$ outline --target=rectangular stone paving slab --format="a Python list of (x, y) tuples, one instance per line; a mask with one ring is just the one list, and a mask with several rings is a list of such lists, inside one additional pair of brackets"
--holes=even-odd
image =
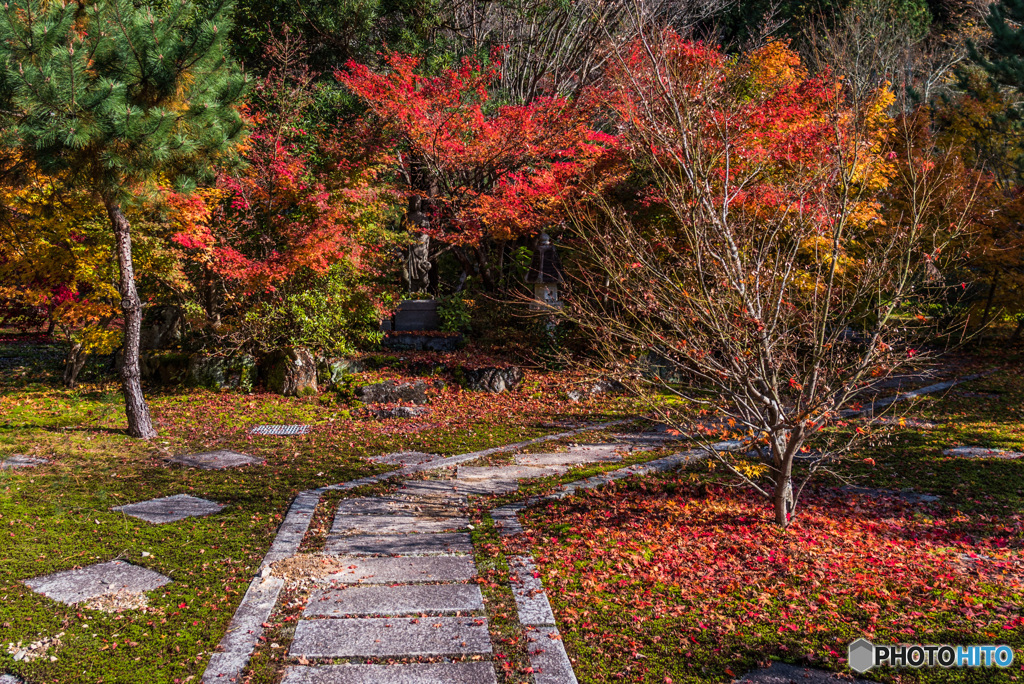
[(360, 497), (340, 501), (336, 510), (336, 515), (393, 515), (397, 514), (426, 516), (431, 517), (453, 517), (459, 514), (457, 502), (453, 503), (430, 501), (416, 501), (402, 497)]
[(423, 663), (384, 665), (335, 665), (312, 667), (288, 667), (282, 684), (496, 684), (497, 680), (492, 664), (488, 662), (469, 662), (465, 663)]
[(304, 617), (339, 617), (363, 615), (416, 615), (422, 613), (449, 613), (479, 611), (484, 609), (480, 587), (474, 584), (448, 584), (444, 585), (354, 586), (341, 589), (322, 589), (312, 594), (303, 613)]
[(378, 558), (340, 557), (345, 569), (340, 572), (328, 576), (324, 579), (334, 582), (372, 584), (430, 582), (457, 582), (466, 581), (476, 576), (476, 569), (472, 558), (459, 556), (427, 556), (425, 557), (386, 557)]
[(417, 516), (379, 515), (364, 515), (354, 516), (336, 515), (331, 530), (332, 534), (356, 533), (375, 534), (401, 534), (442, 532), (465, 529), (468, 524), (467, 518), (447, 518), (435, 519)]
[(622, 456), (619, 452), (626, 452), (633, 450), (632, 445), (624, 444), (606, 444), (602, 445), (582, 445), (571, 447), (564, 452), (520, 454), (515, 456), (515, 463), (519, 465), (536, 466), (577, 465), (588, 463), (600, 463), (617, 462), (622, 460)]
[(130, 516), (155, 524), (169, 523), (191, 517), (200, 517), (216, 513), (223, 509), (224, 505), (204, 499), (184, 494), (160, 498), (112, 508), (111, 510), (120, 511)]
[(407, 465), (416, 465), (437, 459), (440, 455), (417, 451), (403, 451), (399, 452), (394, 452), (372, 457), (368, 460), (379, 463)]
[(354, 618), (302, 620), (297, 625), (294, 639), (289, 650), (291, 656), (311, 658), (371, 657), (399, 657), (489, 654), (492, 650), (486, 618), (444, 617), (421, 618)]
[(514, 466), (458, 466), (458, 480), (469, 481), (504, 480), (532, 479), (563, 474), (569, 470), (567, 466), (555, 466), (541, 467), (518, 465)]
[(168, 584), (171, 580), (166, 576), (148, 569), (121, 561), (111, 561), (73, 570), (69, 570), (25, 580), (25, 584), (36, 592), (54, 600), (70, 605), (100, 596), (122, 592), (132, 592), (139, 593), (152, 590)]
[(0, 470), (5, 470), (19, 468), (33, 467), (49, 463), (49, 459), (33, 457), (22, 454), (14, 454), (9, 457), (0, 461)]
[(468, 533), (432, 533), (409, 535), (363, 535), (329, 536), (325, 545), (324, 553), (328, 555), (350, 555), (357, 556), (372, 555), (395, 556), (408, 555), (412, 556), (437, 555), (470, 554), (473, 550), (471, 538)]
[(250, 465), (261, 465), (265, 463), (264, 459), (228, 450), (218, 450), (214, 451), (180, 455), (172, 457), (169, 462), (191, 467), (207, 470), (219, 470)]
[(496, 480), (485, 482), (477, 482), (454, 480), (431, 480), (427, 481), (415, 481), (407, 482), (396, 491), (398, 495), (417, 497), (463, 497), (467, 495), (474, 495), (479, 496), (512, 492), (518, 489), (518, 484), (513, 480)]

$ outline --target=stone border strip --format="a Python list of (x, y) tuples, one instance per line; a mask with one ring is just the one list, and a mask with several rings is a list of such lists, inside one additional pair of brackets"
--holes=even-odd
[(979, 379), (995, 373), (999, 369), (992, 369), (984, 372), (965, 376), (944, 382), (938, 383), (883, 399), (874, 401), (867, 407), (859, 410), (853, 409), (846, 410), (839, 413), (842, 418), (850, 418), (866, 416), (872, 416), (877, 409), (884, 408), (898, 402), (905, 401), (929, 394), (945, 391), (957, 385)]
[(516, 578), (512, 587), (520, 623), (526, 631), (528, 657), (536, 684), (578, 684), (563, 642), (555, 624), (555, 618), (531, 556), (516, 556), (509, 559), (510, 569)]
[(441, 457), (377, 475), (301, 492), (293, 501), (277, 534), (260, 567), (259, 573), (253, 580), (229, 624), (226, 632), (203, 674), (202, 684), (231, 683), (237, 682), (264, 630), (261, 625), (268, 620), (284, 584), (283, 580), (271, 576), (270, 564), (296, 554), (310, 524), (315, 510), (323, 494), (328, 491), (345, 491), (363, 486), (381, 483), (392, 479), (468, 461), (492, 454), (518, 450), (536, 444), (568, 438), (588, 431), (604, 429), (634, 422), (635, 418), (588, 425), (568, 431), (536, 438), (521, 442), (449, 457)]

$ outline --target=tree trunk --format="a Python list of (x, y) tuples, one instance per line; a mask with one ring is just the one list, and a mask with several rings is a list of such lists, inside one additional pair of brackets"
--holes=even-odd
[(990, 320), (989, 320), (997, 289), (998, 279), (998, 274), (996, 274), (991, 281), (989, 290), (985, 306), (982, 317), (981, 326), (983, 328), (989, 324)]
[(84, 343), (72, 341), (65, 360), (65, 366), (62, 379), (64, 386), (69, 389), (77, 386), (77, 378), (85, 364), (88, 355), (83, 351)]
[(773, 500), (776, 524), (785, 529), (789, 525), (792, 520), (792, 514), (795, 507), (795, 503), (793, 499), (792, 476), (788, 472), (784, 475), (780, 475), (777, 480), (774, 492)]
[(1024, 314), (1018, 314), (1018, 323), (1016, 328), (1010, 339), (1010, 343), (1015, 343), (1019, 341), (1021, 337), (1024, 332)]
[(104, 203), (114, 230), (119, 269), (119, 290), (122, 298), (121, 303), (124, 319), (123, 361), (121, 369), (129, 436), (147, 439), (157, 436), (142, 392), (139, 359), (142, 306), (136, 287), (132, 259), (130, 224), (116, 200), (104, 196)]
[(792, 522), (796, 504), (794, 497), (792, 477), (792, 469), (795, 456), (805, 440), (804, 430), (802, 426), (786, 432), (784, 437), (778, 438), (774, 445), (774, 455), (776, 475), (773, 496), (773, 504), (775, 516), (775, 522), (784, 529)]

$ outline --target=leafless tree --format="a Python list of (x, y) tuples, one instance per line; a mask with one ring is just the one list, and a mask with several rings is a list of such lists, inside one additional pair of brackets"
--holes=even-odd
[[(593, 333), (617, 377), (639, 392), (667, 393), (685, 401), (689, 412), (665, 414), (683, 433), (693, 435), (712, 457), (773, 502), (775, 521), (784, 528), (792, 521), (805, 480), (794, 482), (794, 462), (810, 440), (873, 382), (921, 355), (908, 345), (922, 306), (945, 290), (934, 276), (935, 264), (951, 258), (950, 243), (968, 224), (973, 188), (946, 168), (956, 160), (922, 157), (917, 147), (894, 142), (898, 126), (884, 114), (884, 102), (865, 88), (858, 99), (838, 93), (834, 82), (820, 83), (817, 104), (794, 118), (790, 111), (814, 84), (795, 72), (765, 77), (754, 56), (731, 61), (697, 46), (643, 31), (629, 50), (619, 50), (608, 87), (631, 164), (651, 179), (643, 214), (606, 202), (580, 210), (574, 223), (578, 264), (566, 314)], [(727, 434), (742, 439), (750, 450), (760, 450), (768, 466), (713, 450), (712, 442)], [(660, 377), (643, 371), (643, 359), (653, 356), (669, 371)], [(878, 206), (889, 194), (900, 198), (895, 209), (882, 213)], [(789, 125), (794, 135), (773, 138)], [(918, 134), (908, 122), (902, 134)], [(787, 89), (785, 79), (803, 80)]]

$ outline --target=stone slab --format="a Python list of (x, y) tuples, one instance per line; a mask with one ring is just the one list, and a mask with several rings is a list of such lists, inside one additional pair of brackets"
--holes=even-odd
[(372, 657), (404, 657), (488, 654), (493, 652), (486, 618), (446, 617), (423, 618), (353, 618), (302, 620), (297, 624), (294, 639), (289, 649), (290, 656), (311, 658)]
[(343, 571), (327, 576), (326, 580), (339, 583), (364, 584), (411, 583), (420, 582), (455, 582), (466, 581), (476, 576), (476, 569), (472, 558), (459, 556), (428, 556), (426, 557), (386, 557), (374, 558), (352, 557), (340, 557), (346, 567)]
[(22, 680), (12, 675), (4, 674), (0, 676), (0, 684), (22, 684)]
[(171, 458), (170, 462), (185, 466), (207, 470), (219, 470), (250, 465), (261, 465), (265, 463), (264, 459), (241, 453), (228, 450), (215, 450), (215, 451), (178, 455)]
[(436, 519), (418, 516), (380, 515), (359, 515), (355, 516), (341, 515), (336, 515), (331, 530), (331, 534), (352, 534), (359, 533), (379, 535), (396, 534), (429, 533), (436, 533), (461, 530), (466, 528), (469, 523), (467, 518), (456, 517)]
[(514, 556), (509, 559), (510, 569), (514, 580), (511, 585), (515, 600), (520, 623), (526, 626), (555, 626), (555, 621), (553, 613), (537, 571), (530, 557), (522, 556)]
[(817, 669), (801, 667), (776, 662), (767, 668), (761, 668), (746, 674), (739, 679), (735, 680), (736, 684), (791, 684), (795, 682), (802, 684), (867, 684), (866, 680), (854, 679), (839, 676), (835, 673)]
[(354, 586), (341, 589), (321, 589), (312, 594), (303, 613), (304, 617), (338, 617), (368, 615), (416, 615), (422, 613), (449, 613), (479, 611), (483, 610), (483, 599), (479, 586), (474, 584), (447, 584), (443, 585), (365, 586)]
[(486, 482), (476, 482), (453, 480), (427, 480), (407, 482), (404, 486), (397, 490), (398, 494), (405, 496), (422, 497), (446, 497), (471, 495), (482, 496), (512, 492), (518, 490), (518, 485), (515, 481), (501, 480)]
[(557, 466), (539, 467), (518, 465), (510, 466), (459, 466), (457, 479), (461, 481), (474, 482), (497, 480), (512, 481), (520, 479), (531, 479), (559, 475), (563, 474), (568, 471), (568, 466)]
[(439, 458), (439, 454), (433, 454), (417, 451), (402, 451), (398, 452), (393, 452), (372, 457), (368, 460), (378, 463), (408, 465), (415, 465), (423, 463)]
[(582, 445), (571, 447), (566, 452), (552, 452), (515, 455), (515, 463), (519, 465), (532, 466), (543, 466), (576, 465), (594, 463), (605, 463), (618, 462), (622, 460), (622, 455), (616, 452), (633, 450), (632, 445), (624, 444), (608, 444), (604, 445)]
[[(13, 454), (9, 457), (0, 461), (0, 470), (5, 470), (19, 468), (33, 467), (49, 463), (49, 459), (28, 456), (23, 454)], [(3, 680), (0, 678), (0, 684), (3, 684)]]
[(413, 556), (470, 554), (473, 550), (472, 541), (469, 533), (430, 533), (410, 535), (366, 535), (328, 536), (325, 544), (324, 553), (328, 555), (355, 556), (380, 555), (385, 556)]
[(398, 514), (434, 517), (454, 517), (460, 514), (459, 508), (466, 503), (466, 499), (455, 496), (451, 501), (417, 501), (404, 497), (362, 497), (340, 501), (336, 510), (336, 515), (394, 515)]
[(962, 458), (977, 458), (1018, 459), (1024, 457), (1024, 453), (976, 446), (961, 446), (944, 450), (943, 454), (947, 456), (952, 456)]
[(296, 554), (307, 531), (320, 499), (320, 493), (316, 490), (307, 490), (300, 493), (293, 501), (261, 565), (261, 570), (275, 562), (292, 556)]
[(273, 425), (265, 424), (263, 425), (256, 425), (249, 430), (249, 434), (255, 435), (274, 436), (290, 436), (307, 434), (310, 430), (310, 425)]
[(282, 684), (498, 684), (492, 664), (487, 662), (464, 662), (460, 663), (423, 663), (384, 665), (336, 665), (312, 667), (288, 667)]
[(112, 508), (111, 510), (123, 512), (127, 515), (155, 524), (160, 524), (172, 522), (192, 517), (201, 517), (216, 513), (223, 509), (225, 505), (185, 494), (179, 494)]
[(171, 580), (166, 576), (148, 569), (121, 561), (110, 561), (73, 570), (59, 572), (26, 580), (25, 584), (34, 591), (54, 600), (70, 605), (100, 596), (122, 592), (139, 593), (152, 590), (168, 584)]
[(848, 485), (839, 488), (843, 492), (865, 496), (872, 498), (888, 497), (899, 498), (911, 503), (930, 503), (940, 501), (941, 497), (934, 495), (917, 493), (911, 490), (888, 490)]
[(560, 636), (556, 628), (552, 627), (536, 627), (529, 630), (526, 635), (527, 639), (527, 650), (535, 684), (578, 684)]
[(265, 577), (258, 576), (251, 581), (241, 603), (232, 618), (225, 633), (218, 646), (220, 651), (213, 653), (203, 676), (203, 683), (239, 681), (239, 677), (247, 665), (256, 642), (262, 635), (273, 608), (284, 585), (284, 580), (273, 576)]

